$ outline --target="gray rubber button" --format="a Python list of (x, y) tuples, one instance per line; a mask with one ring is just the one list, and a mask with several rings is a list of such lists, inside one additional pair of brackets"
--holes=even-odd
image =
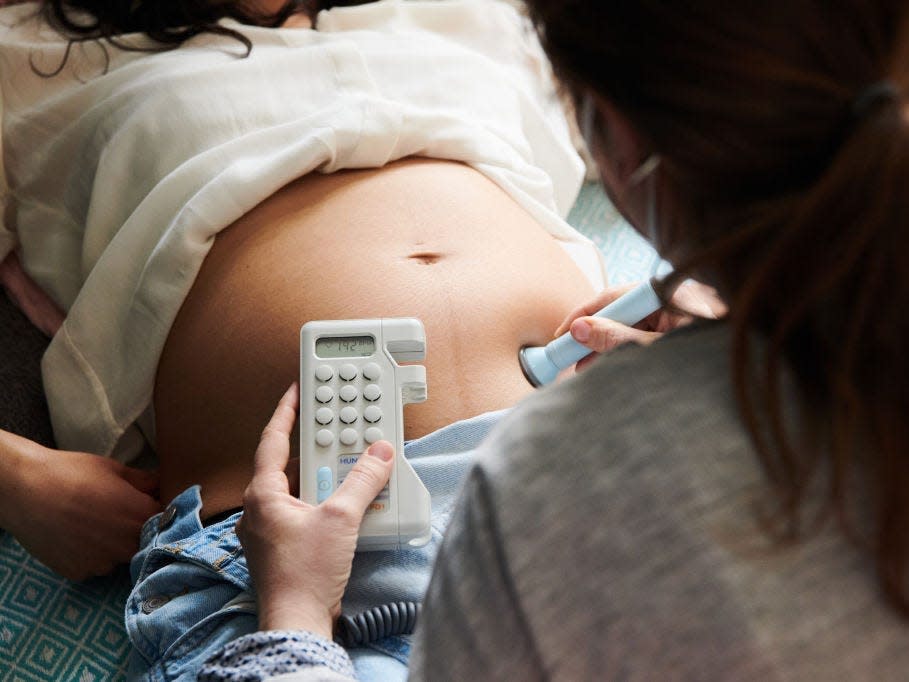
[(363, 367), (363, 376), (368, 380), (372, 381), (376, 381), (380, 377), (382, 372), (380, 366), (376, 363), (370, 362)]

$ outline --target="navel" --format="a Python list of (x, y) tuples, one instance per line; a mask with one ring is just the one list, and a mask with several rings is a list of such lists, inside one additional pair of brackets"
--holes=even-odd
[(417, 252), (407, 256), (408, 259), (412, 259), (424, 265), (432, 265), (439, 261), (443, 256), (443, 254), (435, 252)]

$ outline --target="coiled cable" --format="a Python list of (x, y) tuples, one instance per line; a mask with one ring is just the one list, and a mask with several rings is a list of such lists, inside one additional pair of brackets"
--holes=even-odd
[(386, 637), (413, 633), (421, 608), (420, 602), (400, 601), (388, 603), (373, 607), (353, 616), (341, 616), (338, 620), (334, 639), (339, 644), (348, 648), (366, 645)]

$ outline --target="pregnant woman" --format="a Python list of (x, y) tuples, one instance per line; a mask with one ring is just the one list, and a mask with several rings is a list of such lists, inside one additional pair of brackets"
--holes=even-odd
[[(15, 252), (27, 277), (67, 314), (44, 357), (43, 376), (58, 445), (68, 451), (130, 459), (148, 447), (158, 455), (161, 501), (174, 503), (144, 528), (141, 551), (132, 564), (137, 587), (126, 608), (137, 674), (191, 675), (205, 650), (256, 626), (246, 593), (248, 578), (233, 530), (262, 423), (298, 369), (298, 328), (310, 319), (412, 316), (424, 321), (430, 399), (407, 409), (405, 436), (426, 459), (415, 464), (433, 492), (436, 541), (469, 451), (501, 410), (531, 391), (516, 361), (520, 346), (545, 343), (569, 311), (604, 284), (595, 248), (563, 221), (584, 174), (536, 42), (518, 14), (505, 2), (447, 2), (388, 2), (294, 14), (295, 3), (254, 12), (233, 3), (182, 3), (174, 10), (147, 3), (23, 3), (0, 11), (0, 91), (3, 103), (3, 154), (7, 180), (0, 260)], [(6, 442), (0, 483), (7, 492), (0, 520), (43, 560), (77, 578), (99, 571), (130, 543), (128, 532), (116, 547), (99, 549), (107, 526), (126, 517), (116, 506), (132, 493), (134, 517), (150, 506), (150, 483), (126, 480), (125, 492), (105, 498), (94, 492), (99, 479), (59, 481), (59, 467), (36, 468), (36, 451), (14, 439)], [(388, 561), (367, 556), (357, 563), (353, 583), (364, 586), (357, 605), (421, 595), (435, 544)], [(406, 661), (407, 643), (400, 641), (375, 660)], [(56, 501), (78, 495), (85, 504), (72, 504), (54, 518)], [(64, 549), (56, 534), (82, 542)], [(42, 506), (46, 523), (34, 523), (35, 506)]]

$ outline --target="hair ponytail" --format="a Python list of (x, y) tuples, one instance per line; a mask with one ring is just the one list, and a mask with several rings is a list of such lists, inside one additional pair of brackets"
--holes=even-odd
[[(803, 531), (804, 499), (820, 477), (828, 487), (827, 501), (846, 532), (869, 548), (875, 558), (880, 582), (890, 602), (909, 618), (909, 386), (903, 384), (909, 377), (909, 317), (905, 314), (909, 293), (909, 271), (904, 262), (909, 250), (909, 133), (905, 98), (894, 89), (870, 102), (857, 101), (858, 113), (842, 147), (815, 185), (794, 206), (794, 212), (739, 291), (732, 320), (735, 333), (734, 368), (739, 399), (778, 503), (775, 515), (766, 520), (779, 539), (797, 539)], [(781, 360), (785, 358), (802, 390), (808, 437), (817, 439), (814, 444), (787, 431), (780, 386)], [(755, 376), (749, 332), (757, 323), (767, 344), (763, 376)], [(759, 417), (768, 414), (770, 439), (765, 442)], [(829, 466), (819, 467), (826, 451)], [(871, 509), (861, 509), (870, 500)]]

